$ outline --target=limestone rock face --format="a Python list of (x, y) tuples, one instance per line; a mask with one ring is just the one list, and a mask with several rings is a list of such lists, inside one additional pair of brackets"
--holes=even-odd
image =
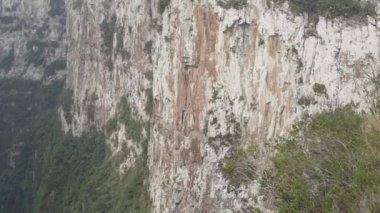
[(346, 20), (327, 20), (321, 16), (316, 24), (309, 23), (307, 15), (294, 16), (285, 5), (277, 7), (260, 0), (248, 1), (248, 5), (239, 10), (219, 7), (216, 0), (200, 1), (178, 1), (172, 0), (162, 16), (162, 31), (155, 33), (153, 57), (154, 73), (153, 90), (155, 102), (153, 137), (150, 143), (151, 193), (155, 212), (230, 212), (238, 210), (249, 211), (257, 208), (263, 211), (270, 211), (261, 198), (256, 181), (245, 187), (232, 189), (221, 173), (221, 159), (228, 155), (231, 148), (255, 144), (261, 148), (260, 158), (257, 163), (258, 170), (267, 166), (267, 158), (272, 153), (266, 153), (265, 143), (289, 130), (292, 123), (304, 114), (311, 114), (325, 110), (330, 110), (353, 103), (358, 105), (358, 109), (367, 109), (369, 103), (364, 89), (368, 84), (365, 75), (378, 67), (380, 50), (379, 35), (379, 22), (371, 17), (366, 24), (353, 23)]
[(67, 40), (69, 45), (68, 54), (68, 67), (70, 71), (67, 78), (67, 85), (74, 90), (75, 105), (73, 111), (74, 115), (71, 127), (75, 135), (79, 134), (92, 126), (102, 127), (110, 117), (114, 116), (117, 104), (122, 96), (126, 96), (136, 114), (147, 117), (144, 108), (146, 100), (145, 90), (150, 87), (150, 83), (146, 76), (151, 75), (152, 70), (148, 55), (144, 51), (145, 44), (150, 40), (149, 28), (151, 19), (149, 15), (150, 5), (145, 1), (134, 0), (130, 1), (123, 1), (71, 1), (67, 2), (68, 11), (67, 16)]
[(22, 0), (2, 0), (0, 3), (0, 78), (21, 78), (31, 80), (45, 80), (61, 78), (64, 74), (66, 69), (66, 46), (65, 41), (66, 33), (65, 0), (36, 0), (32, 1)]
[[(261, 149), (256, 165), (258, 174), (268, 166), (268, 157), (272, 154), (265, 148), (267, 143), (290, 130), (292, 124), (306, 114), (312, 114), (352, 104), (359, 110), (368, 110), (370, 85), (368, 74), (379, 68), (380, 57), (380, 18), (369, 17), (366, 23), (340, 19), (328, 20), (320, 16), (318, 22), (311, 22), (306, 14), (294, 16), (286, 4), (275, 6), (266, 0), (253, 0), (240, 9), (221, 7), (217, 0), (159, 0), (32, 0), (0, 0), (0, 74), (2, 78), (19, 77), (36, 80), (55, 78), (66, 75), (66, 87), (73, 91), (74, 103), (70, 110), (72, 119), (65, 118), (64, 111), (60, 110), (64, 130), (79, 135), (93, 128), (100, 129), (119, 112), (118, 104), (124, 96), (131, 109), (135, 120), (151, 121), (149, 145), (150, 192), (153, 212), (209, 212), (260, 211), (269, 212), (274, 209), (267, 205), (260, 193), (258, 179), (240, 187), (233, 187), (221, 170), (221, 164), (234, 148), (255, 145)], [(126, 129), (131, 127), (121, 125), (109, 138), (125, 144), (139, 155), (141, 148), (125, 138)], [(126, 159), (122, 167), (132, 167), (135, 155)], [(110, 148), (117, 153), (118, 145)], [(153, 104), (149, 99), (153, 92)]]

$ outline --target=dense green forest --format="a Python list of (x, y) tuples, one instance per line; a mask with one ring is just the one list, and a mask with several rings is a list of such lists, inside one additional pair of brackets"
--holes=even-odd
[(146, 183), (147, 172), (145, 168), (146, 160), (146, 154), (138, 160), (136, 167), (129, 170), (126, 175), (121, 175), (118, 171), (118, 161), (108, 156), (103, 132), (91, 131), (78, 138), (62, 133), (57, 114), (57, 107), (61, 105), (67, 106), (71, 93), (63, 88), (63, 82), (54, 82), (46, 87), (37, 82), (18, 80), (0, 80), (0, 144), (1, 148), (0, 163), (0, 212), (123, 212), (148, 212), (150, 206)]

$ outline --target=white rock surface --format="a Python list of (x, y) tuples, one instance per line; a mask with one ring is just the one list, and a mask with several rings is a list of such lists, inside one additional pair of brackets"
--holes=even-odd
[[(368, 85), (363, 75), (374, 67), (378, 67), (380, 50), (379, 33), (375, 20), (371, 18), (368, 24), (356, 24), (341, 20), (327, 20), (321, 17), (314, 29), (308, 23), (306, 15), (294, 17), (285, 6), (281, 8), (267, 8), (264, 0), (251, 1), (247, 7), (238, 11), (233, 9), (227, 10), (218, 7), (215, 0), (203, 1), (172, 1), (162, 18), (163, 31), (155, 34), (153, 91), (155, 99), (155, 120), (152, 139), (150, 146), (151, 192), (153, 200), (154, 212), (224, 212), (240, 210), (248, 211), (257, 208), (265, 212), (270, 210), (264, 204), (255, 183), (251, 186), (256, 190), (240, 189), (229, 191), (228, 182), (222, 175), (220, 169), (220, 160), (226, 156), (230, 147), (256, 144), (260, 147), (264, 147), (265, 142), (287, 132), (293, 122), (306, 113), (311, 114), (344, 106), (351, 103), (358, 104), (358, 110), (367, 110), (369, 103), (363, 89)], [(240, 124), (242, 137), (228, 142), (226, 135), (233, 134), (236, 122)], [(313, 88), (315, 83), (326, 86), (326, 94), (317, 94)], [(214, 149), (210, 140), (219, 135), (221, 139), (216, 142), (218, 148)], [(302, 99), (312, 101), (308, 106), (300, 105)], [(263, 159), (262, 166), (266, 165)]]

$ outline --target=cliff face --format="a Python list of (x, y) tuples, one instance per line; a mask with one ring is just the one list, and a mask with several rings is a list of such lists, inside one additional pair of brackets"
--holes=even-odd
[(342, 20), (329, 21), (321, 17), (316, 25), (309, 22), (307, 16), (293, 16), (286, 6), (278, 8), (269, 8), (265, 1), (250, 1), (247, 6), (240, 10), (231, 9), (227, 10), (217, 6), (216, 1), (189, 2), (171, 1), (170, 7), (164, 13), (162, 19), (162, 32), (155, 33), (153, 57), (154, 72), (153, 90), (155, 101), (153, 136), (150, 144), (151, 192), (155, 212), (173, 212), (180, 209), (191, 212), (218, 212), (228, 209), (232, 210), (255, 208), (265, 209), (254, 182), (245, 189), (231, 190), (221, 171), (221, 160), (235, 147), (255, 144), (262, 148), (260, 156), (256, 163), (259, 170), (267, 165), (265, 143), (288, 130), (291, 126), (292, 122), (306, 113), (312, 114), (324, 110), (329, 110), (352, 103), (358, 105), (359, 109), (366, 109), (368, 104), (364, 90), (367, 80), (365, 76), (378, 66), (380, 49), (378, 23), (373, 18), (366, 24), (351, 24)]
[[(43, 79), (49, 64), (62, 60), (67, 60), (66, 86), (73, 90), (74, 103), (66, 112), (61, 107), (60, 112), (64, 130), (79, 135), (93, 127), (99, 129), (120, 111), (118, 105), (123, 96), (131, 109), (134, 119), (152, 123), (142, 135), (150, 135), (148, 153), (150, 176), (150, 192), (154, 212), (215, 212), (258, 209), (270, 211), (260, 194), (258, 182), (261, 173), (268, 165), (268, 142), (289, 131), (292, 123), (304, 115), (353, 104), (360, 110), (367, 110), (370, 103), (368, 99), (368, 74), (379, 67), (380, 43), (380, 22), (373, 18), (361, 23), (340, 19), (330, 20), (320, 17), (318, 22), (312, 22), (306, 14), (297, 16), (293, 15), (287, 5), (276, 6), (263, 0), (253, 0), (240, 9), (224, 8), (215, 0), (195, 1), (170, 0), (167, 6), (158, 0), (102, 1), (68, 0), (64, 3), (66, 11), (57, 16), (50, 14), (52, 1), (10, 1), (2, 0), (1, 18), (8, 21), (1, 22), (0, 57), (5, 58), (14, 51), (15, 58), (10, 67), (6, 64), (2, 66), (1, 77), (19, 76), (32, 79)], [(253, 145), (259, 147), (259, 156), (254, 163), (257, 168), (258, 178), (246, 185), (238, 187), (232, 186), (221, 170), (223, 160), (239, 147), (247, 147)], [(119, 124), (109, 137), (109, 145), (114, 154), (119, 153), (123, 143), (135, 151), (120, 166), (122, 172), (133, 165), (134, 160), (141, 152), (141, 147), (125, 137), (126, 129), (134, 127)], [(28, 57), (44, 57), (40, 64), (34, 59), (28, 64)]]
[(1, 0), (0, 5), (0, 78), (6, 78), (19, 77), (24, 79), (33, 80), (47, 80), (59, 78), (65, 73), (66, 67), (66, 50), (65, 39), (66, 33), (65, 4), (64, 0), (42, 0), (34, 1), (12, 0)]
[(146, 1), (134, 1), (73, 1), (67, 2), (68, 11), (67, 18), (68, 25), (67, 38), (69, 44), (68, 57), (68, 66), (70, 70), (67, 80), (68, 87), (74, 90), (75, 105), (73, 109), (73, 117), (72, 128), (77, 135), (88, 129), (90, 125), (101, 126), (111, 117), (115, 114), (116, 106), (122, 96), (127, 96), (137, 114), (147, 118), (144, 108), (147, 97), (145, 91), (151, 86), (149, 81), (152, 71), (148, 55), (144, 53), (145, 44), (150, 38), (149, 28), (150, 20), (149, 12), (150, 8)]

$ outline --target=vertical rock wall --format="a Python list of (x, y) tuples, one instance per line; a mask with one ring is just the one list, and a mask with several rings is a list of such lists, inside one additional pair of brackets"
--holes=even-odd
[(162, 31), (156, 32), (153, 58), (154, 74), (153, 88), (155, 103), (153, 138), (150, 144), (151, 192), (155, 212), (217, 212), (237, 210), (252, 211), (256, 208), (268, 210), (259, 194), (257, 182), (253, 181), (249, 186), (237, 188), (231, 187), (221, 171), (221, 162), (234, 149), (251, 145), (261, 147), (260, 157), (257, 161), (258, 172), (267, 166), (267, 159), (270, 154), (265, 152), (265, 143), (290, 129), (292, 123), (303, 115), (332, 109), (354, 103), (360, 109), (367, 109), (369, 103), (364, 89), (367, 84), (365, 74), (378, 67), (380, 50), (378, 23), (371, 17), (367, 23), (355, 23), (345, 20), (327, 20), (321, 17), (316, 25), (309, 22), (307, 15), (297, 16), (292, 15), (286, 5), (276, 7), (261, 0), (251, 1), (240, 10), (223, 8), (217, 5), (217, 1), (178, 1), (172, 0), (162, 16)]
[(145, 44), (150, 40), (149, 28), (150, 18), (150, 5), (145, 1), (134, 0), (130, 1), (68, 1), (67, 29), (69, 49), (68, 54), (68, 66), (70, 70), (67, 80), (68, 87), (73, 89), (75, 102), (73, 109), (73, 121), (66, 126), (67, 130), (71, 128), (75, 134), (79, 134), (93, 126), (100, 127), (105, 124), (108, 119), (115, 115), (117, 104), (123, 96), (127, 97), (137, 116), (141, 116), (147, 119), (147, 114), (144, 109), (147, 98), (145, 92), (150, 86), (150, 82), (148, 78), (152, 71), (148, 55), (144, 51)]

